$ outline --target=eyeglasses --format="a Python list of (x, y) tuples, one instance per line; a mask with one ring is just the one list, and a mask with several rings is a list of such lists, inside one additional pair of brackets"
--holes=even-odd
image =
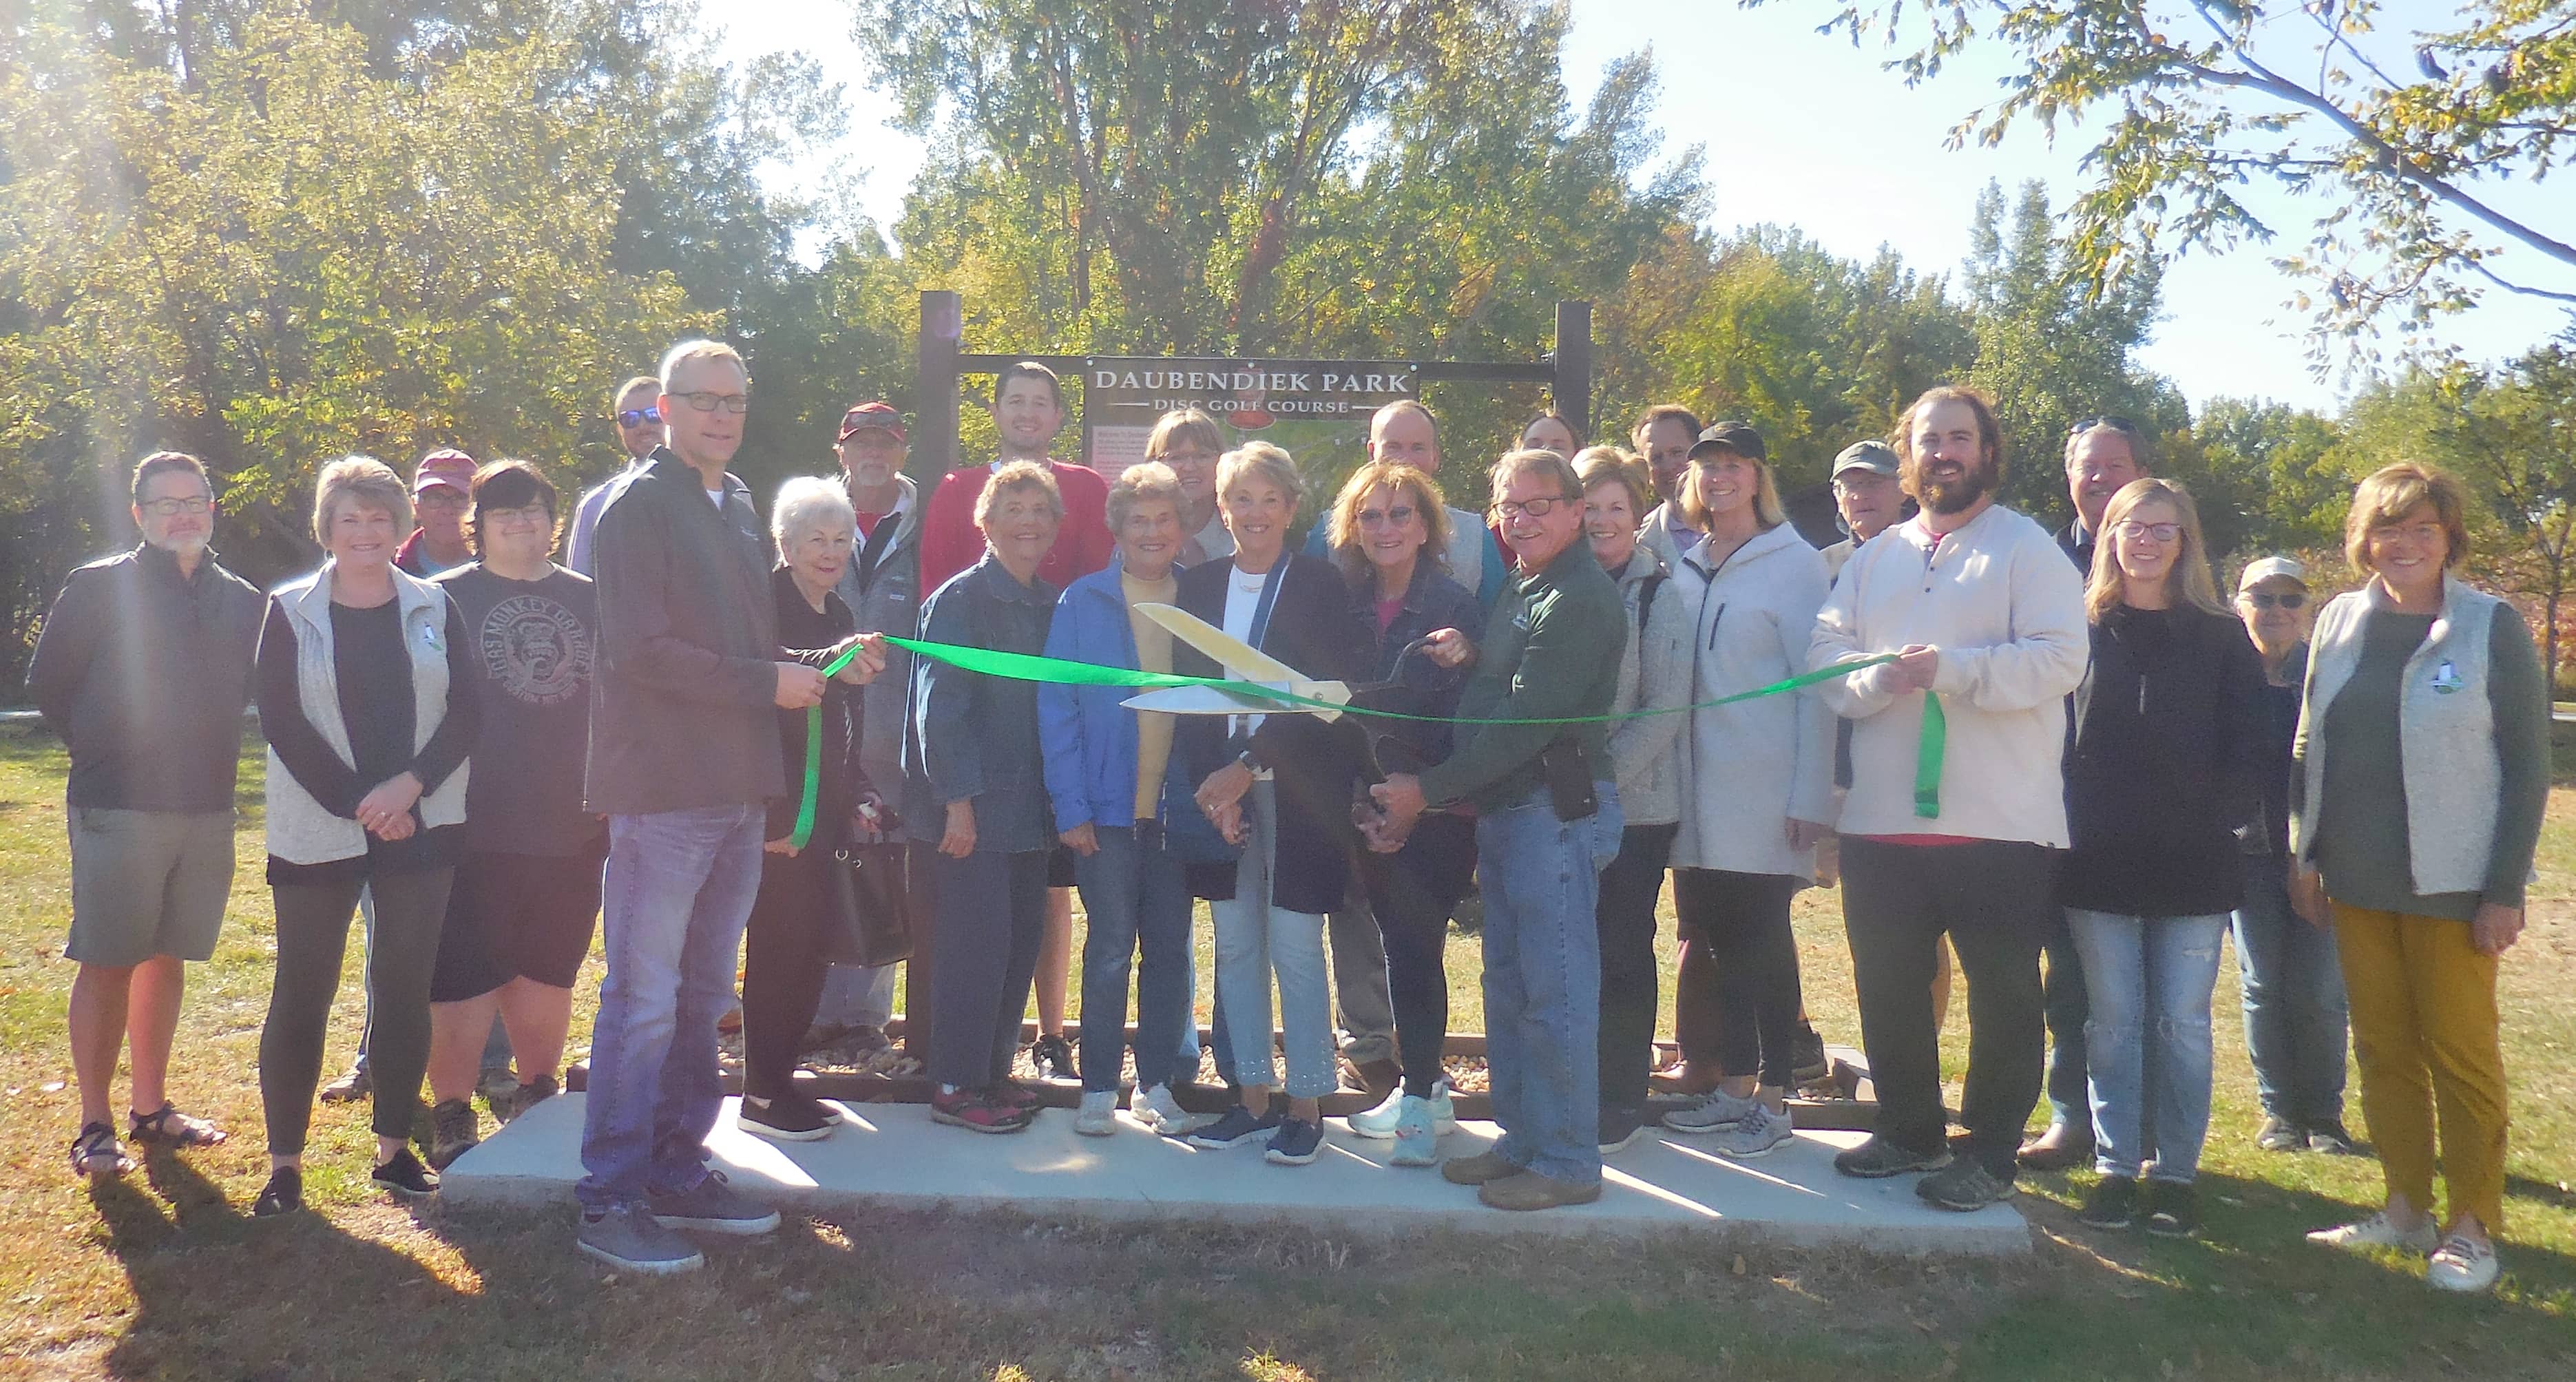
[(619, 410), (615, 415), (617, 423), (623, 428), (634, 428), (649, 423), (660, 423), (665, 420), (657, 404), (640, 409)]
[(2069, 425), (2068, 435), (2073, 436), (2098, 428), (2105, 428), (2133, 436), (2143, 435), (2138, 424), (2126, 418), (2114, 415), (2097, 415), (2079, 419)]
[(516, 508), (484, 510), (477, 510), (477, 525), (496, 529), (506, 526), (530, 526), (550, 523), (552, 516), (550, 509), (542, 501)]
[(1358, 524), (1363, 528), (1402, 527), (1411, 523), (1419, 511), (1411, 505), (1399, 505), (1388, 509), (1363, 509), (1356, 515)]
[(2114, 526), (2114, 530), (2124, 537), (2134, 540), (2150, 537), (2158, 543), (2169, 543), (2175, 541), (2181, 533), (2181, 527), (2177, 522), (2146, 523), (2128, 519)]
[(415, 507), (421, 509), (436, 509), (465, 508), (469, 502), (468, 498), (441, 485), (421, 493), (415, 499)]
[(1491, 507), (1493, 513), (1505, 520), (1524, 515), (1534, 518), (1544, 518), (1560, 504), (1581, 504), (1580, 498), (1559, 497), (1551, 498), (1542, 497), (1524, 501), (1501, 500), (1495, 502)]
[(2301, 609), (2307, 602), (2308, 596), (2305, 592), (2290, 591), (2277, 593), (2259, 592), (2245, 592), (2238, 597), (2257, 609), (2281, 608), (2287, 610)]
[(161, 518), (176, 517), (183, 513), (194, 515), (203, 515), (211, 511), (211, 500), (209, 496), (200, 495), (181, 498), (164, 498), (145, 501), (139, 505), (145, 512)]
[(720, 410), (731, 415), (740, 415), (747, 412), (750, 400), (747, 393), (721, 394), (710, 391), (694, 391), (675, 396), (686, 402), (692, 410), (703, 413), (712, 413)]
[(1181, 450), (1168, 452), (1158, 456), (1151, 456), (1147, 459), (1158, 461), (1168, 466), (1178, 466), (1184, 464), (1204, 464), (1213, 462), (1220, 458), (1214, 453), (1195, 450)]

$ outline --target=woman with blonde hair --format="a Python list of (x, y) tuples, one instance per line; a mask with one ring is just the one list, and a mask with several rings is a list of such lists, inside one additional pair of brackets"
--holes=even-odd
[[(2490, 1235), (2501, 1225), (2508, 1111), (2496, 996), (2499, 959), (2524, 929), (2524, 894), (2549, 789), (2549, 678), (2521, 614), (2451, 574), (2468, 554), (2465, 492), (2453, 476), (2411, 462), (2381, 469), (2359, 485), (2346, 524), (2346, 556), (2370, 581), (2327, 604), (2312, 638), (2292, 782), (2294, 900), (2310, 923), (2334, 927), (2345, 982), (2364, 1113), (2386, 1175), (2386, 1208), (2360, 1221), (2309, 1235), (2327, 1246), (2392, 1246), (2430, 1254), (2430, 1284), (2453, 1291), (2486, 1291), (2500, 1271)], [(2437, 1233), (2431, 1205), (2437, 1133), (2450, 1219)]]
[(2241, 624), (2220, 601), (2208, 566), (2196, 506), (2181, 485), (2153, 478), (2129, 482), (2108, 503), (2087, 592), (2092, 668), (2076, 692), (2074, 737), (2065, 770), (2071, 844), (2061, 875), (2061, 895), (2089, 988), (2089, 1098), (2100, 1177), (2078, 1215), (2087, 1225), (2116, 1230), (2142, 1217), (2153, 1234), (2189, 1237), (2199, 1225), (2193, 1181), (2207, 1128), (2212, 1079), (2210, 1006), (2223, 935), (2245, 885), (2234, 832), (2253, 815), (2257, 799), (2262, 665)]
[[(1476, 651), (1469, 630), (1481, 631), (1482, 616), (1473, 594), (1447, 574), (1448, 518), (1438, 484), (1418, 468), (1393, 461), (1372, 461), (1353, 473), (1336, 499), (1329, 521), (1331, 548), (1348, 584), (1348, 608), (1353, 621), (1375, 634), (1369, 664), (1375, 689), (1365, 699), (1370, 707), (1425, 718), (1454, 714)], [(1475, 865), (1474, 817), (1454, 811), (1428, 812), (1395, 850), (1370, 849), (1359, 856), (1360, 880), (1383, 942), (1390, 999), (1403, 1071), (1401, 1085), (1376, 1107), (1353, 1116), (1350, 1127), (1362, 1137), (1394, 1138), (1393, 1164), (1425, 1167), (1437, 1164), (1436, 1138), (1456, 1125), (1442, 1059), (1449, 1014), (1444, 955), (1448, 918), (1470, 885)], [(1449, 757), (1454, 730), (1443, 718), (1373, 720), (1365, 724), (1381, 771), (1417, 772)]]

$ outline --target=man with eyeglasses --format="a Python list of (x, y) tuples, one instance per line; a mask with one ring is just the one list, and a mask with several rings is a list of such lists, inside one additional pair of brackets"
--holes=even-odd
[(623, 383), (612, 400), (611, 414), (629, 462), (619, 474), (583, 493), (567, 536), (565, 565), (585, 575), (594, 576), (592, 550), (600, 515), (618, 484), (638, 473), (664, 436), (663, 418), (658, 405), (660, 381), (652, 376), (637, 376)]
[(212, 1125), (177, 1111), (165, 1088), (187, 963), (211, 957), (233, 879), (236, 770), (264, 602), (257, 590), (218, 564), (211, 551), (212, 503), (205, 467), (192, 455), (161, 451), (145, 458), (133, 473), (131, 512), (142, 539), (133, 550), (73, 571), (42, 626), (27, 680), (39, 712), (68, 748), (71, 765), (66, 798), (72, 873), (72, 923), (65, 953), (76, 965), (68, 1022), (83, 1122), (70, 1153), (74, 1173), (116, 1175), (128, 1167), (112, 1119), (110, 1092), (121, 1047), (130, 1047), (133, 1098), (125, 1137), (141, 1145), (200, 1146), (224, 1140)]
[(1486, 907), (1482, 935), (1491, 1097), (1503, 1136), (1486, 1152), (1442, 1164), (1451, 1183), (1476, 1186), (1483, 1204), (1525, 1211), (1594, 1201), (1601, 1194), (1597, 1047), (1599, 996), (1598, 872), (1619, 851), (1623, 830), (1602, 723), (1531, 723), (1606, 715), (1614, 696), (1628, 624), (1620, 592), (1584, 542), (1584, 491), (1572, 463), (1552, 452), (1522, 449), (1504, 456), (1491, 472), (1491, 506), (1515, 555), (1514, 578), (1487, 618), (1477, 668), (1458, 701), (1458, 734), (1450, 757), (1418, 775), (1394, 774), (1371, 790), (1383, 817), (1368, 828), (1372, 848), (1395, 848), (1429, 806), (1474, 804)]
[(395, 566), (425, 580), (469, 564), (474, 558), (463, 532), (464, 519), (470, 504), (471, 485), (478, 465), (472, 456), (460, 450), (445, 447), (425, 454), (416, 468), (412, 491), (418, 526), (396, 550)]
[(658, 402), (668, 441), (611, 494), (596, 535), (598, 628), (584, 806), (610, 818), (601, 936), (607, 963), (593, 1039), (582, 1146), (580, 1249), (616, 1267), (653, 1275), (695, 1270), (704, 1259), (674, 1228), (747, 1236), (774, 1230), (778, 1213), (734, 1190), (708, 1164), (705, 1143), (722, 1107), (716, 1023), (732, 1002), (737, 956), (759, 882), (769, 803), (793, 791), (775, 712), (819, 705), (827, 685), (821, 668), (854, 644), (858, 652), (840, 679), (863, 686), (884, 666), (882, 637), (862, 633), (833, 648), (791, 654), (779, 644), (769, 539), (746, 486), (726, 468), (741, 443), (752, 383), (740, 354), (718, 341), (688, 340), (664, 356)]
[[(2052, 1114), (2048, 1128), (2020, 1148), (2020, 1164), (2033, 1170), (2056, 1171), (2091, 1164), (2094, 1148), (2088, 1084), (2089, 1068), (2085, 1027), (2089, 1014), (2089, 997), (2073, 935), (2061, 916), (2044, 947), (2046, 1017), (2050, 1047), (2045, 1087)], [(2103, 515), (2112, 497), (2129, 483), (2147, 475), (2141, 431), (2135, 423), (2114, 415), (2081, 418), (2069, 428), (2064, 450), (2065, 476), (2075, 516), (2057, 536), (2059, 547), (2087, 580), (2092, 569)]]
[(1655, 552), (1668, 569), (1678, 564), (1682, 552), (1694, 545), (1699, 536), (1681, 516), (1676, 501), (1690, 454), (1704, 429), (1696, 414), (1678, 404), (1657, 404), (1646, 409), (1632, 429), (1632, 447), (1647, 464), (1661, 502), (1641, 520), (1639, 542)]

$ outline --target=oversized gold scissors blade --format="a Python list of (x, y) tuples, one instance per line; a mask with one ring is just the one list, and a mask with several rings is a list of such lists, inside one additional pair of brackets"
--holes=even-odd
[[(1340, 681), (1313, 681), (1292, 667), (1176, 606), (1148, 601), (1134, 607), (1175, 637), (1210, 658), (1238, 679), (1267, 684), (1309, 699), (1345, 704), (1351, 699), (1348, 686)], [(1338, 718), (1339, 710), (1275, 704), (1257, 710), (1249, 706), (1221, 713), (1312, 713), (1330, 720)], [(1172, 697), (1171, 702), (1179, 713), (1218, 713), (1218, 707), (1204, 699)], [(1158, 709), (1165, 707), (1147, 703), (1137, 708)], [(1147, 698), (1140, 696), (1125, 703), (1135, 705)]]

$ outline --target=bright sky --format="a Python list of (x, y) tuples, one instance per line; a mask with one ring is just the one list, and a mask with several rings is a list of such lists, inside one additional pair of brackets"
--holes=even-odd
[[(2024, 179), (2042, 179), (2061, 206), (2078, 186), (2079, 140), (2051, 146), (2037, 126), (2017, 126), (2001, 148), (1950, 151), (1942, 145), (1949, 126), (1992, 94), (1993, 65), (1974, 72), (1959, 64), (1916, 91), (1877, 67), (1881, 54), (1812, 32), (1833, 7), (1822, 0), (1781, 0), (1747, 13), (1722, 0), (1575, 0), (1564, 71), (1577, 108), (1587, 101), (1607, 62), (1651, 44), (1663, 86), (1657, 112), (1668, 154), (1702, 143), (1715, 229), (1769, 222), (1795, 226), (1837, 254), (1862, 258), (1889, 244), (1918, 272), (1955, 274), (1966, 251), (1975, 198), (1988, 179), (2000, 179), (2010, 194)], [(2341, 396), (2339, 381), (2318, 382), (2307, 372), (2298, 314), (2284, 304), (2295, 288), (2257, 247), (2220, 255), (2196, 253), (2172, 265), (2165, 280), (2166, 318), (2143, 357), (2145, 365), (2173, 377), (2195, 402), (2222, 395), (2266, 397), (2331, 410)], [(851, 131), (837, 151), (847, 173), (858, 175), (865, 211), (890, 225), (923, 157), (917, 140), (884, 124), (892, 103), (869, 86), (842, 0), (769, 0), (714, 9), (728, 60), (799, 48), (847, 83)], [(2568, 314), (2543, 302), (2498, 291), (2442, 329), (2471, 359), (2495, 361), (2517, 354), (2566, 329)], [(2304, 241), (2309, 216), (2284, 197), (2265, 205), (2288, 212), (2275, 221), (2283, 247)], [(773, 170), (781, 186), (806, 186), (824, 175), (828, 157)]]

